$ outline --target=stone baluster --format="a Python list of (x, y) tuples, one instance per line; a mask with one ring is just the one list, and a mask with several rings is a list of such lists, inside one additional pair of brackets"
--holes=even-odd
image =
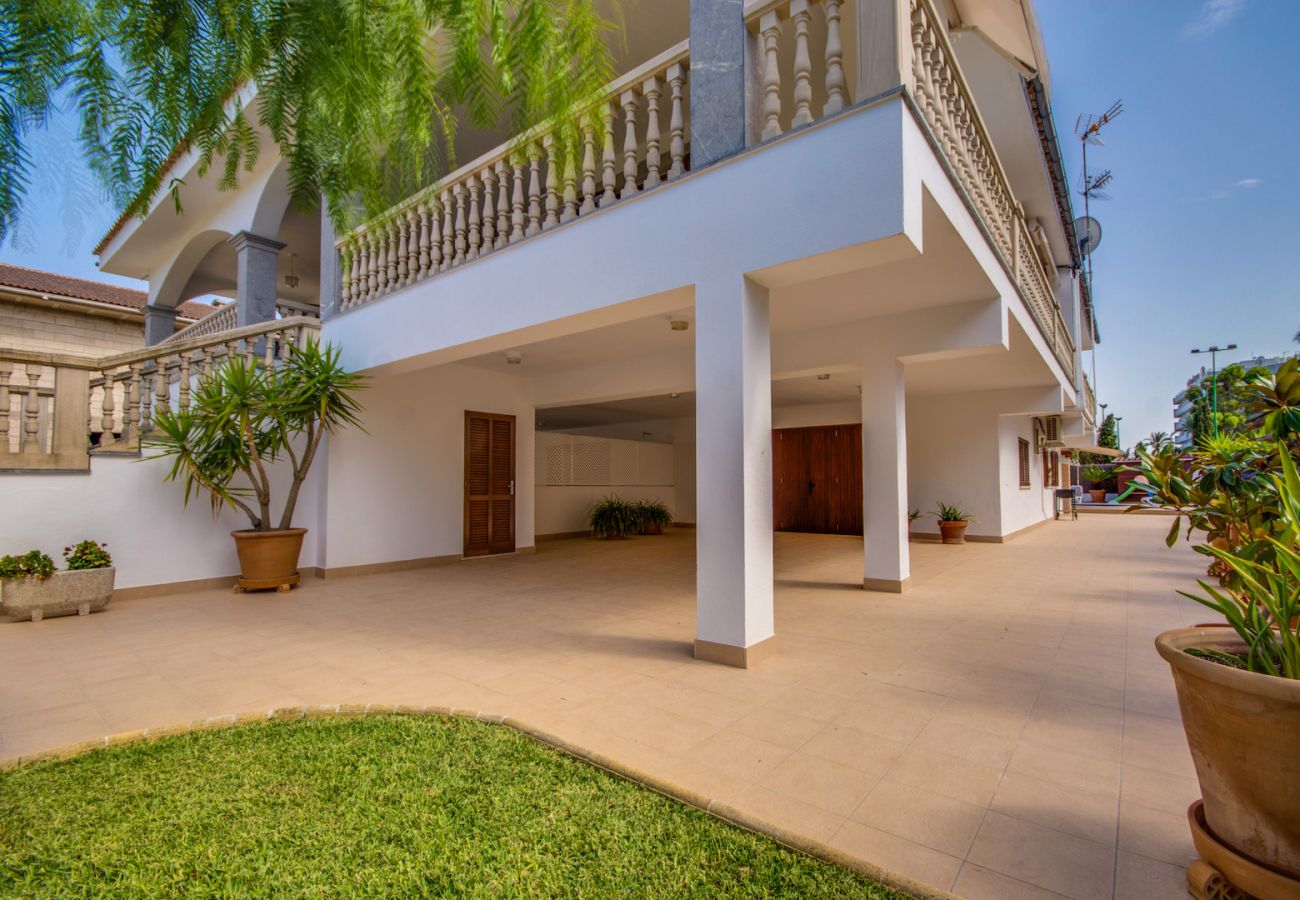
[(458, 266), (465, 261), (468, 248), (468, 231), (465, 186), (463, 182), (459, 182), (453, 185), (452, 191), (456, 213), (454, 229), (454, 252), (453, 265)]
[(376, 296), (386, 293), (388, 284), (388, 247), (387, 224), (383, 222), (376, 227), (377, 261), (377, 287)]
[(427, 200), (422, 200), (418, 205), (416, 214), (418, 221), (418, 241), (416, 253), (416, 269), (415, 280), (423, 279), (427, 275), (430, 265), (429, 205)]
[(351, 285), (351, 251), (350, 242), (342, 244), (338, 249), (340, 268), (340, 309), (347, 309), (349, 305), (349, 297)]
[(659, 113), (659, 100), (662, 90), (662, 83), (658, 76), (652, 76), (644, 81), (642, 90), (646, 101), (647, 122), (646, 127), (646, 162), (648, 171), (644, 187), (650, 189), (662, 183), (661, 163), (662, 159), (660, 148), (661, 132)]
[(780, 120), (781, 112), (780, 80), (778, 46), (780, 19), (776, 10), (765, 13), (760, 19), (760, 32), (764, 56), (762, 74), (763, 91), (764, 95), (763, 106), (764, 123), (760, 136), (763, 141), (779, 136), (782, 132)]
[(571, 221), (577, 217), (576, 141), (565, 139), (562, 150), (563, 158), (563, 191), (562, 195), (563, 205), (560, 221), (565, 222)]
[(510, 242), (514, 243), (525, 238), (524, 224), (525, 220), (524, 189), (524, 160), (521, 154), (516, 153), (512, 162), (513, 180), (512, 185)]
[(441, 199), (443, 211), (443, 252), (440, 270), (447, 270), (455, 263), (455, 210), (451, 190), (447, 188), (442, 191)]
[(270, 369), (274, 364), (277, 352), (277, 343), (282, 336), (280, 332), (265, 335), (263, 342), (263, 365), (266, 369)]
[(166, 356), (159, 356), (155, 361), (155, 370), (152, 384), (155, 400), (155, 406), (159, 412), (169, 407), (169, 387)]
[(813, 119), (811, 106), (812, 98), (812, 67), (809, 49), (809, 27), (811, 19), (810, 0), (791, 0), (791, 15), (795, 29), (794, 76), (793, 100), (794, 106), (792, 128), (797, 128), (811, 123)]
[(614, 125), (614, 107), (611, 100), (607, 100), (603, 105), (602, 112), (603, 136), (602, 155), (602, 184), (603, 190), (599, 203), (602, 208), (617, 200), (616, 189), (616, 159)]
[(625, 131), (624, 142), (624, 182), (622, 197), (626, 198), (639, 192), (637, 180), (638, 174), (638, 149), (636, 119), (637, 115), (637, 93), (630, 89), (623, 92), (620, 99), (624, 112)]
[(140, 436), (141, 418), (141, 385), (142, 363), (137, 362), (129, 365), (129, 372), (126, 390), (126, 407), (124, 411), (124, 427), (125, 437), (128, 442), (137, 442)]
[(214, 351), (212, 347), (204, 347), (201, 353), (202, 358), (201, 367), (202, 373), (200, 377), (209, 376), (214, 372)]
[(548, 133), (543, 136), (542, 142), (547, 162), (544, 185), (545, 205), (546, 216), (542, 228), (548, 229), (558, 224), (558, 201), (559, 163), (556, 150), (554, 133)]
[(412, 205), (406, 212), (408, 238), (407, 275), (405, 283), (409, 285), (415, 282), (420, 276), (420, 236), (421, 228), (420, 205)]
[(21, 445), (21, 451), (25, 453), (41, 453), (43, 449), (40, 444), (39, 425), (40, 400), (38, 389), (38, 383), (43, 370), (43, 366), (27, 363), (25, 367), (28, 384), (23, 408), (24, 418)]
[[(181, 411), (188, 411), (190, 405), (191, 383), (190, 369), (191, 363), (191, 353), (184, 351), (178, 354), (179, 367), (178, 384), (178, 404)], [(252, 341), (245, 340), (245, 344), (251, 357)]]
[(398, 245), (399, 221), (396, 217), (388, 223), (386, 230), (387, 235), (388, 265), (388, 291), (390, 292), (398, 288), (401, 284), (398, 275)]
[(580, 125), (582, 133), (583, 145), (582, 174), (582, 204), (579, 212), (584, 215), (595, 210), (595, 194), (596, 182), (594, 136), (594, 126), (589, 113), (584, 113), (581, 118)]
[(394, 218), (393, 227), (396, 232), (396, 263), (393, 274), (394, 278), (390, 285), (395, 289), (407, 283), (409, 273), (408, 260), (409, 255), (408, 236), (408, 230), (405, 225), (403, 213), (399, 212)]
[(670, 128), (670, 145), (669, 149), (671, 162), (667, 177), (669, 181), (674, 180), (682, 175), (685, 170), (684, 120), (683, 95), (687, 68), (681, 64), (674, 64), (666, 71), (671, 93)]
[(481, 253), (488, 253), (494, 248), (496, 241), (496, 213), (495, 209), (496, 175), (491, 166), (486, 166), (482, 171), (480, 177), (483, 183), (483, 205)]
[(142, 433), (152, 431), (153, 427), (152, 412), (154, 393), (153, 387), (154, 381), (154, 375), (150, 372), (142, 372), (141, 378), (140, 403), (140, 428)]
[(528, 190), (529, 197), (528, 210), (529, 222), (525, 236), (532, 236), (541, 232), (542, 228), (541, 219), (541, 184), (540, 157), (541, 151), (539, 145), (534, 141), (529, 143), (528, 151), (530, 175)]
[(480, 191), (479, 178), (475, 175), (471, 175), (467, 180), (466, 185), (468, 196), (468, 238), (466, 260), (473, 260), (478, 257), (481, 244), (481, 219), (479, 195)]
[(116, 407), (114, 369), (110, 367), (102, 370), (102, 387), (103, 395), (101, 403), (101, 435), (99, 446), (104, 446), (113, 443), (116, 424)]
[(352, 305), (362, 304), (369, 295), (370, 260), (368, 235), (363, 233), (357, 236), (357, 270), (352, 295)]
[(0, 362), (0, 455), (10, 452), (10, 417), (11, 413), (10, 382), (13, 370), (13, 364), (9, 362)]
[(498, 192), (494, 248), (498, 249), (507, 246), (510, 240), (511, 224), (511, 214), (510, 167), (504, 157), (495, 163), (494, 169)]
[(840, 0), (823, 0), (827, 26), (827, 38), (825, 47), (827, 100), (823, 109), (823, 115), (828, 115), (842, 110), (846, 104), (846, 80), (843, 68), (843, 48), (840, 23)]
[(441, 209), (437, 200), (431, 197), (427, 204), (427, 210), (429, 230), (429, 258), (427, 273), (432, 274), (440, 270), (443, 256), (441, 225)]

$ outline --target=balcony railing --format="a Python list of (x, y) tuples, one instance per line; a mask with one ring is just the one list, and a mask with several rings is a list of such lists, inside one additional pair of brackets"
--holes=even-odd
[[(495, 148), (337, 240), (342, 273), (340, 308), (347, 311), (679, 178), (691, 169), (688, 142), (691, 126), (686, 80), (689, 70), (689, 42), (683, 42), (611, 83), (593, 106), (574, 114), (576, 128), (548, 122)], [(931, 0), (896, 0), (910, 18), (910, 45), (898, 49), (907, 74), (904, 86), (958, 186), (966, 197), (1066, 376), (1073, 382), (1074, 346), (1051, 288), (1054, 281), (1033, 248), (1024, 211), (1016, 200), (949, 41), (945, 27)], [(751, 0), (744, 16), (759, 58), (756, 137), (763, 142), (843, 110), (854, 101), (845, 74), (840, 0)], [(810, 35), (816, 10), (818, 22), (821, 52), (813, 54)]]
[(1096, 400), (1094, 391), (1086, 374), (1082, 375), (1083, 396), (1081, 406), (1088, 421), (1096, 423)]
[(301, 345), (310, 334), (319, 332), (319, 319), (303, 315), (95, 359), (62, 354), (0, 349), (0, 469), (87, 469), (93, 436), (98, 435), (97, 451), (134, 453), (140, 449), (140, 438), (152, 430), (154, 413), (162, 408), (188, 408), (194, 387), (226, 360), (240, 356), (273, 367), (285, 358), (291, 345)]

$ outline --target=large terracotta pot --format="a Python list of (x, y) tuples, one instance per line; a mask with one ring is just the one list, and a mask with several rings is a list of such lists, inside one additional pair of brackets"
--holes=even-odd
[(1157, 651), (1172, 667), (1185, 732), (1202, 791), (1206, 823), (1215, 836), (1241, 855), (1300, 880), (1300, 724), (1300, 681), (1251, 673), (1187, 654), (1186, 649), (1198, 648), (1240, 652), (1244, 645), (1233, 629), (1219, 627), (1198, 627), (1163, 632), (1156, 640)]
[(230, 532), (234, 538), (240, 563), (241, 575), (236, 586), (237, 591), (275, 588), (280, 591), (287, 591), (300, 581), (298, 562), (304, 536), (308, 532), (304, 527), (283, 530), (267, 531), (239, 530)]
[(1100, 504), (1105, 502), (1107, 492), (1103, 489), (1099, 490), (1097, 489), (1093, 489), (1089, 491), (1091, 502)]
[(968, 521), (941, 521), (937, 522), (940, 530), (942, 543), (949, 544), (965, 544), (965, 535), (968, 525)]

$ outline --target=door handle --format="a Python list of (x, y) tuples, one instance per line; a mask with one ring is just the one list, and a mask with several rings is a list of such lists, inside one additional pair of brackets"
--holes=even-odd
[(512, 497), (515, 493), (515, 483), (512, 479), (509, 483), (509, 493)]
[(808, 485), (808, 491), (809, 495), (814, 494), (815, 482), (809, 480)]

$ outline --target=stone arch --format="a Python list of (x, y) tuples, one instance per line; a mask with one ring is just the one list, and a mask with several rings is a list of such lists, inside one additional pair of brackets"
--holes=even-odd
[(174, 309), (183, 301), (199, 294), (213, 292), (208, 285), (193, 285), (194, 278), (201, 265), (216, 248), (224, 247), (231, 236), (229, 232), (218, 229), (209, 229), (192, 236), (171, 261), (160, 278), (150, 280), (149, 305), (164, 309)]

